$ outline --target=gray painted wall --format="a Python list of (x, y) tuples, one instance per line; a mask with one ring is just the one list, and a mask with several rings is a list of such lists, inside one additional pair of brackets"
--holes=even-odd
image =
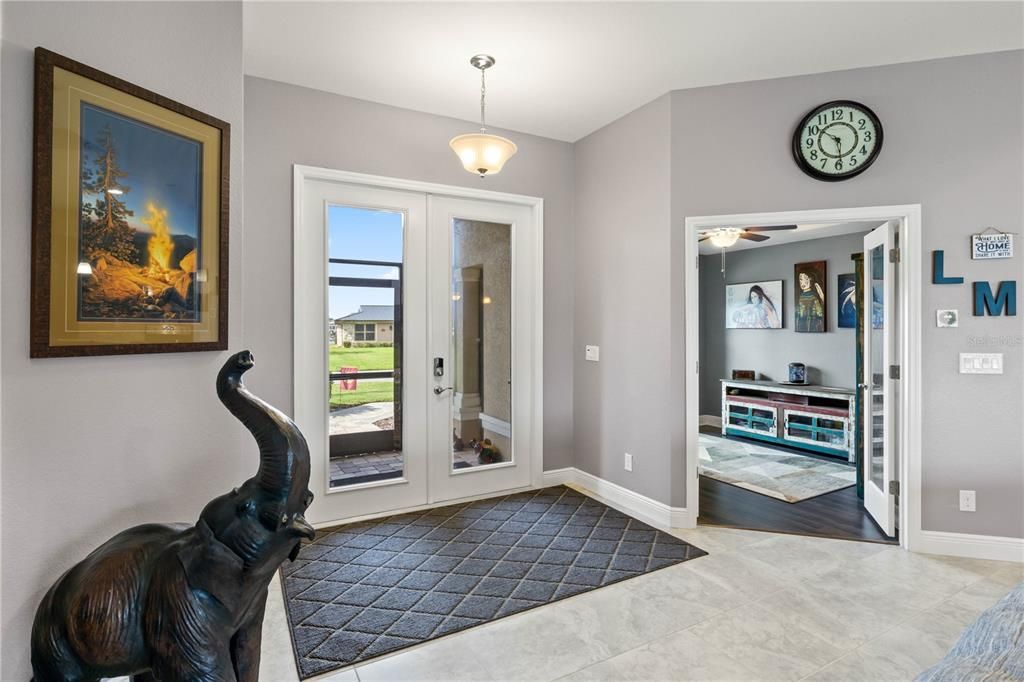
[[(1019, 233), (1024, 232), (1024, 51), (1006, 52), (681, 91), (672, 94), (672, 276), (659, 284), (683, 291), (681, 227), (686, 216), (856, 206), (920, 203), (923, 211), (922, 300), (923, 529), (1024, 538), (1024, 371), (1024, 317), (972, 317), (970, 286), (931, 285), (930, 250), (946, 249), (947, 272), (993, 281), (1021, 280), (1023, 254), (998, 262), (971, 262), (969, 255), (969, 235), (991, 225)], [(846, 182), (824, 183), (805, 176), (790, 158), (790, 136), (802, 113), (818, 103), (840, 98), (859, 100), (871, 106), (882, 119), (886, 144), (873, 168)], [(980, 349), (982, 340), (987, 351), (1004, 353), (1005, 373), (1001, 376), (959, 376), (958, 352)], [(962, 313), (958, 329), (935, 328), (935, 309), (957, 307)], [(977, 490), (977, 513), (958, 512), (958, 489)], [(661, 455), (666, 471), (686, 454), (682, 443), (673, 439), (672, 450)], [(684, 328), (673, 320), (672, 353), (682, 354)], [(682, 376), (672, 377), (676, 396), (686, 387)], [(682, 505), (685, 498), (673, 488), (672, 503)], [(586, 270), (591, 264), (580, 257), (576, 268)]]
[(246, 274), (245, 337), (258, 358), (274, 358), (274, 365), (252, 377), (249, 385), (287, 412), (292, 407), (292, 329), (280, 320), (291, 318), (292, 164), (299, 164), (544, 197), (544, 272), (544, 448), (545, 470), (572, 466), (572, 387), (573, 231), (572, 207), (573, 185), (572, 145), (516, 132), (505, 133), (517, 143), (519, 151), (499, 175), (482, 180), (464, 171), (446, 142), (454, 135), (474, 129), (472, 123), (378, 104), (250, 76), (245, 79), (247, 231), (259, 237), (247, 240), (243, 267)]
[[(576, 143), (575, 259), (574, 429), (575, 464), (578, 468), (652, 498), (667, 501), (671, 490), (667, 442), (668, 423), (676, 414), (682, 419), (682, 407), (670, 399), (669, 357), (671, 293), (668, 288), (670, 269), (670, 96), (666, 95)], [(600, 362), (585, 361), (583, 346), (589, 344), (600, 345)], [(634, 471), (624, 471), (624, 452), (634, 455)]]
[[(849, 255), (863, 249), (863, 232), (774, 246), (765, 246), (726, 253), (726, 278), (721, 277), (721, 255), (702, 256), (700, 260), (700, 414), (718, 416), (721, 410), (720, 379), (730, 378), (732, 369), (752, 369), (775, 380), (787, 380), (789, 362), (802, 362), (808, 367), (811, 381), (818, 384), (851, 388), (855, 386), (855, 329), (838, 327), (838, 299), (837, 274), (854, 272), (854, 264)], [(783, 279), (783, 328), (778, 330), (756, 329), (725, 329), (725, 284), (752, 282)], [(827, 260), (827, 331), (823, 333), (795, 333), (794, 265), (799, 262)]]
[[(2, 680), (30, 678), (28, 637), (35, 608), (48, 586), (67, 568), (116, 531), (145, 521), (194, 521), (205, 502), (256, 472), (256, 447), (217, 400), (213, 380), (226, 354), (209, 352), (134, 356), (28, 360), (28, 342), (32, 164), (31, 159), (33, 48), (40, 45), (126, 79), (228, 121), (232, 126), (231, 165), (231, 261), (230, 338), (233, 349), (242, 345), (241, 300), (243, 128), (242, 13), (241, 3), (3, 3), (2, 63), (2, 258), (3, 372), (2, 593)], [(258, 373), (271, 362), (266, 356)]]

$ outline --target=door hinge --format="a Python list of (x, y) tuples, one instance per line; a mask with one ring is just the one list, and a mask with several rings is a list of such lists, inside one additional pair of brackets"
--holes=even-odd
[(900, 482), (897, 480), (891, 480), (889, 483), (889, 494), (898, 497), (900, 494)]
[(900, 365), (890, 365), (889, 370), (889, 378), (894, 380), (898, 380), (901, 378)]
[(889, 251), (889, 263), (899, 263), (901, 258), (900, 257), (900, 248), (891, 248)]

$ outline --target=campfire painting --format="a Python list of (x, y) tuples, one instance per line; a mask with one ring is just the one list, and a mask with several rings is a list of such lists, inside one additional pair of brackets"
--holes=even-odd
[(35, 357), (223, 349), (227, 347), (227, 249), (229, 125), (213, 117), (38, 47), (36, 54), (35, 168), (33, 202), (33, 314), (31, 354)]
[(90, 105), (82, 105), (80, 190), (79, 263), (89, 265), (90, 273), (79, 278), (79, 320), (148, 320), (159, 319), (198, 322), (201, 316), (200, 293), (197, 283), (201, 224), (199, 210), (201, 145), (190, 140)]

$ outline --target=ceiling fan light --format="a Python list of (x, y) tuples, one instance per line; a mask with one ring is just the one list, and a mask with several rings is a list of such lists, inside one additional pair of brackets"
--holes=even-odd
[(482, 177), (486, 175), (494, 175), (500, 172), (505, 164), (517, 151), (517, 146), (510, 140), (499, 136), (482, 133), (470, 133), (453, 137), (449, 144), (462, 163), (465, 170), (478, 174)]
[(733, 246), (739, 239), (741, 231), (735, 228), (720, 228), (711, 233), (709, 239), (714, 246), (720, 248), (727, 248)]

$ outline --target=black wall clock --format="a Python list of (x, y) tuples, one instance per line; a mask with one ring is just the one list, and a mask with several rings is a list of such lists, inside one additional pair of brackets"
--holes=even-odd
[(857, 102), (846, 100), (837, 100), (817, 106), (805, 115), (794, 132), (792, 146), (795, 160), (804, 172), (814, 178), (825, 181), (838, 181), (848, 179), (865, 171), (876, 159), (882, 148), (883, 130), (879, 119), (870, 108)]

